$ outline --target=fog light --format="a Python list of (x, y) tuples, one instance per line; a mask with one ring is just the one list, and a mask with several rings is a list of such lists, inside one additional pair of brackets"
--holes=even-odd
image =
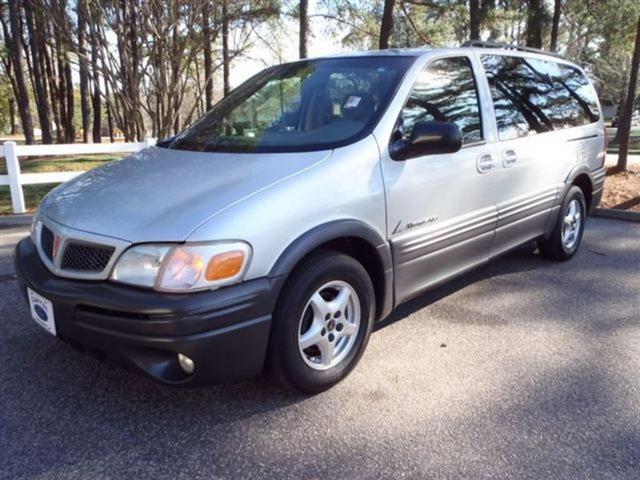
[(178, 353), (177, 358), (178, 358), (178, 362), (182, 370), (186, 373), (190, 375), (194, 372), (195, 368), (195, 365), (192, 359), (187, 356), (180, 353)]

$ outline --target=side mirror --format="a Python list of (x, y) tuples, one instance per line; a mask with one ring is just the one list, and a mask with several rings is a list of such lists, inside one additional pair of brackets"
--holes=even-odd
[(462, 136), (459, 127), (453, 123), (443, 122), (419, 122), (415, 124), (412, 132), (408, 139), (400, 139), (394, 142), (390, 146), (390, 156), (395, 160), (404, 160), (415, 157), (433, 154), (437, 154), (454, 153), (460, 150), (462, 143)]
[(177, 135), (173, 135), (173, 136), (166, 137), (157, 141), (155, 146), (162, 147), (167, 147), (176, 139)]

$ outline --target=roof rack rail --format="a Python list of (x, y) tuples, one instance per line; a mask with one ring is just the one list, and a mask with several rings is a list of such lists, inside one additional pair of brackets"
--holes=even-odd
[(545, 50), (511, 44), (498, 42), (485, 41), (477, 40), (471, 40), (462, 44), (462, 47), (496, 48), (516, 50), (519, 51), (535, 53), (547, 55), (559, 58), (563, 58), (562, 55), (555, 52), (545, 51)]

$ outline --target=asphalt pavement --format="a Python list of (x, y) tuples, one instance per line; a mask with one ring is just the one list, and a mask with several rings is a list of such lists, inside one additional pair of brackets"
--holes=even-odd
[(264, 379), (191, 390), (164, 387), (122, 368), (81, 353), (50, 336), (31, 321), (16, 284), (11, 259), (13, 246), (26, 232), (25, 227), (0, 229), (0, 479), (190, 479), (265, 478), (572, 479), (632, 479), (640, 476), (640, 224), (590, 218), (582, 248), (570, 263), (553, 263), (526, 249), (514, 253), (406, 304), (378, 327), (359, 366), (348, 379), (326, 393), (307, 398), (287, 394)]

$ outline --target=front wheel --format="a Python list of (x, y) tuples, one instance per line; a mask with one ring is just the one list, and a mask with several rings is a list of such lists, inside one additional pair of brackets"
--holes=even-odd
[(277, 379), (285, 386), (304, 393), (318, 393), (331, 387), (348, 375), (358, 362), (367, 344), (373, 325), (375, 299), (372, 283), (364, 267), (353, 258), (338, 252), (327, 251), (315, 255), (305, 261), (295, 270), (285, 285), (275, 308), (269, 350), (269, 364)]
[(562, 261), (570, 259), (577, 251), (581, 243), (586, 222), (586, 215), (587, 209), (584, 195), (581, 189), (576, 186), (572, 186), (567, 193), (562, 203), (555, 227), (549, 237), (538, 242), (539, 248), (542, 255), (553, 260)]

